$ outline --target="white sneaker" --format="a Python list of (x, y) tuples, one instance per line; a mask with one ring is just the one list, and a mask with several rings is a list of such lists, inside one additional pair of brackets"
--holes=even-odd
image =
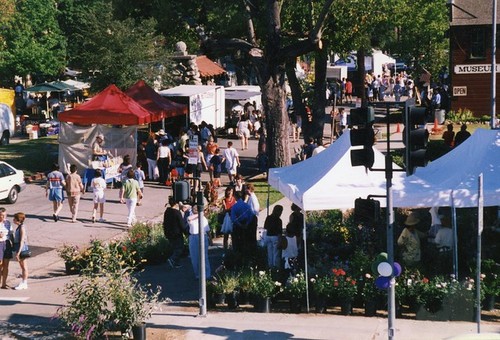
[(97, 221), (100, 222), (102, 222), (100, 223), (107, 221), (103, 218), (101, 218)]
[(22, 282), (20, 283), (13, 289), (18, 290), (23, 290), (28, 289), (28, 284), (26, 282)]

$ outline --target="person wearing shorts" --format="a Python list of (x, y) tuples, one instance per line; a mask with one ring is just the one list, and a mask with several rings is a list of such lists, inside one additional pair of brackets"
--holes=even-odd
[(47, 175), (46, 194), (47, 198), (48, 196), (49, 201), (53, 202), (53, 218), (56, 223), (59, 219), (59, 214), (62, 209), (64, 198), (64, 187), (66, 184), (65, 179), (63, 175), (59, 170), (59, 166), (56, 162), (52, 166), (52, 171)]
[(105, 195), (104, 191), (106, 187), (106, 183), (102, 176), (102, 172), (100, 168), (95, 170), (94, 178), (92, 179), (91, 186), (93, 190), (93, 202), (94, 204), (92, 218), (93, 224), (96, 220), (97, 209), (99, 208), (99, 215), (100, 217), (98, 221), (101, 222), (105, 222), (103, 217), (104, 211)]

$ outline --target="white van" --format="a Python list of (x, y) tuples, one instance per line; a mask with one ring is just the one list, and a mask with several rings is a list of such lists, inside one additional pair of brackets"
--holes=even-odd
[(15, 131), (15, 119), (11, 109), (8, 105), (0, 103), (0, 145), (5, 145), (9, 144), (10, 138), (14, 135)]

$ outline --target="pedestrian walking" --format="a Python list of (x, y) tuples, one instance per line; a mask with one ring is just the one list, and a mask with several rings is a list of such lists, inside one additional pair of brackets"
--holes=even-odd
[(94, 176), (91, 183), (91, 187), (93, 190), (93, 207), (92, 222), (94, 223), (96, 220), (97, 209), (99, 208), (99, 222), (103, 222), (105, 221), (103, 217), (104, 212), (105, 194), (104, 190), (106, 189), (106, 182), (102, 177), (102, 173), (101, 169), (96, 169)]
[(1, 289), (8, 289), (6, 282), (7, 282), (9, 263), (12, 257), (12, 240), (11, 242), (12, 228), (11, 223), (7, 219), (7, 213), (5, 208), (1, 207), (0, 210), (0, 265)]
[(129, 169), (127, 173), (127, 178), (123, 184), (120, 199), (120, 203), (125, 203), (128, 209), (127, 224), (128, 227), (131, 227), (136, 218), (135, 214), (135, 210), (137, 203), (138, 199), (142, 198), (142, 194), (139, 187), (139, 183), (135, 180), (134, 176), (134, 170)]
[(63, 174), (59, 170), (59, 166), (56, 162), (52, 166), (52, 170), (47, 176), (46, 193), (46, 197), (48, 197), (49, 201), (53, 202), (53, 218), (56, 223), (59, 219), (59, 214), (62, 209), (64, 198), (64, 187), (66, 184)]
[(181, 211), (180, 213), (178, 202), (177, 204), (171, 195), (169, 198), (169, 208), (168, 206), (164, 213), (163, 224), (164, 235), (169, 241), (173, 251), (171, 256), (167, 261), (169, 265), (173, 268), (180, 268), (181, 266), (179, 262), (184, 248), (184, 238), (183, 236), (185, 223)]
[(66, 180), (66, 190), (68, 197), (68, 203), (72, 217), (71, 219), (74, 224), (76, 222), (81, 194), (84, 192), (84, 187), (80, 175), (76, 174), (77, 166), (73, 163), (70, 167), (70, 174), (67, 175)]

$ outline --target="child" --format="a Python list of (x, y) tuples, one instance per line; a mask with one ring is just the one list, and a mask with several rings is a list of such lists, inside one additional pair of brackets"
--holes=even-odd
[(142, 194), (138, 199), (137, 205), (139, 206), (142, 205), (142, 200), (144, 193), (144, 186), (145, 174), (143, 170), (142, 169), (142, 165), (139, 161), (136, 166), (136, 170), (134, 172), (135, 179), (138, 181), (140, 190)]
[(220, 148), (216, 148), (215, 154), (210, 160), (210, 167), (212, 167), (213, 175), (213, 184), (214, 188), (217, 188), (221, 186), (221, 180), (220, 180), (222, 169), (223, 158), (220, 154)]
[(105, 220), (103, 218), (105, 198), (104, 190), (106, 187), (106, 182), (102, 177), (102, 173), (100, 168), (95, 170), (94, 178), (92, 179), (91, 186), (93, 190), (93, 200), (94, 204), (92, 218), (92, 223), (94, 223), (96, 219), (97, 208), (100, 207), (100, 215), (99, 222), (104, 222)]

